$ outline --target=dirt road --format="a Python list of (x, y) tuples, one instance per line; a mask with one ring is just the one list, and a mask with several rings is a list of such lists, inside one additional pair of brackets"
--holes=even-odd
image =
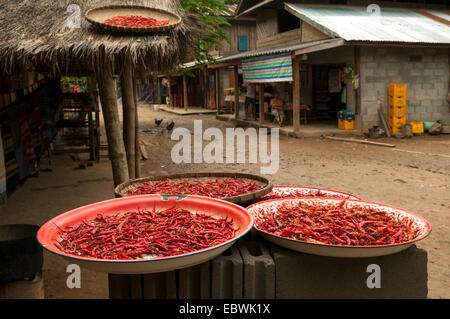
[[(450, 298), (450, 135), (416, 137), (404, 140), (382, 139), (376, 141), (396, 144), (396, 148), (413, 152), (397, 151), (387, 148), (325, 140), (314, 137), (296, 139), (280, 136), (280, 160), (278, 173), (266, 176), (276, 185), (298, 185), (323, 187), (352, 193), (366, 200), (384, 203), (410, 210), (423, 216), (431, 222), (433, 228), (432, 235), (417, 245), (428, 252), (429, 298)], [(110, 165), (106, 159), (85, 170), (78, 170), (68, 157), (60, 156), (55, 158), (53, 173), (41, 173), (40, 179), (30, 179), (8, 199), (8, 204), (0, 209), (0, 223), (30, 223), (41, 224), (50, 218), (72, 208), (113, 197)], [(216, 127), (222, 130), (232, 124), (215, 120), (214, 116), (190, 116), (182, 117), (154, 111), (148, 106), (140, 106), (140, 129), (146, 131), (140, 135), (149, 155), (149, 160), (141, 162), (143, 175), (214, 170), (246, 172), (260, 174), (260, 164), (173, 164), (170, 152), (176, 141), (172, 141), (169, 131), (156, 132), (153, 118), (165, 118), (162, 127), (173, 118), (176, 127), (185, 127), (193, 131), (193, 120), (203, 119), (203, 128)], [(108, 296), (106, 275), (83, 270), (81, 289), (68, 289), (65, 284), (67, 276), (65, 269), (66, 263), (60, 258), (46, 253), (44, 273), (47, 298), (104, 298)]]

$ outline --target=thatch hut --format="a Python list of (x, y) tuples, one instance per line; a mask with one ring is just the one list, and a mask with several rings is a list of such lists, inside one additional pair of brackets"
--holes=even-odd
[[(135, 87), (137, 75), (152, 72), (166, 72), (177, 67), (189, 54), (193, 44), (200, 33), (200, 28), (196, 19), (182, 10), (177, 0), (156, 0), (152, 1), (140, 0), (131, 1), (99, 0), (61, 0), (57, 1), (43, 0), (15, 0), (0, 2), (0, 69), (2, 73), (12, 74), (24, 71), (35, 71), (58, 76), (64, 74), (92, 75), (97, 79), (108, 140), (109, 154), (112, 164), (115, 185), (137, 175), (138, 165), (135, 165), (137, 139)], [(182, 22), (174, 29), (160, 34), (114, 34), (92, 25), (83, 18), (86, 10), (110, 4), (130, 4), (161, 8), (177, 14), (182, 18)], [(120, 130), (116, 95), (113, 79), (114, 74), (121, 76), (124, 110), (124, 129), (123, 138)]]

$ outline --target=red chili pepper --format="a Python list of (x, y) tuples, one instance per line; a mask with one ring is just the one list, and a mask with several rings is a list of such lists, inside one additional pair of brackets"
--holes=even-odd
[(128, 190), (128, 195), (157, 194), (165, 194), (178, 195), (182, 194), (187, 195), (199, 195), (216, 198), (222, 198), (238, 196), (247, 193), (257, 190), (262, 189), (265, 185), (260, 185), (254, 182), (250, 182), (240, 179), (226, 178), (222, 179), (204, 181), (174, 180), (167, 179), (163, 181), (153, 182), (146, 182), (133, 189)]
[(135, 259), (149, 257), (155, 257), (173, 256), (214, 246), (232, 238), (235, 233), (232, 220), (225, 218), (219, 219), (203, 214), (196, 214), (175, 207), (161, 211), (148, 211), (128, 212), (111, 216), (98, 215), (94, 219), (82, 222), (76, 227), (66, 227), (66, 230), (61, 230), (61, 238), (57, 245), (62, 251), (73, 255), (106, 259)]
[(106, 24), (122, 26), (131, 27), (151, 27), (168, 25), (170, 20), (157, 20), (153, 18), (149, 18), (141, 16), (137, 16), (131, 15), (133, 16), (116, 16), (105, 20), (104, 23)]
[(280, 236), (303, 241), (335, 245), (361, 245), (365, 246), (376, 245), (397, 244), (414, 239), (418, 234), (418, 230), (412, 229), (410, 220), (399, 220), (385, 212), (362, 207), (344, 208), (341, 202), (335, 206), (318, 206), (301, 203), (293, 207), (286, 203), (273, 215), (260, 215), (265, 217), (255, 222), (255, 228)]

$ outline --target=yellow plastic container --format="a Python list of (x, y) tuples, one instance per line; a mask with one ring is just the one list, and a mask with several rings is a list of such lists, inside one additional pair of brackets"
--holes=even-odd
[(391, 107), (406, 107), (406, 96), (395, 96), (389, 95), (388, 101), (388, 105)]
[(388, 110), (388, 117), (394, 117), (399, 118), (403, 117), (406, 118), (406, 107), (389, 107)]
[(406, 117), (397, 118), (395, 117), (389, 117), (388, 120), (389, 124), (394, 125), (405, 125), (406, 123)]
[(338, 128), (342, 130), (353, 130), (354, 128), (354, 120), (350, 120), (338, 119)]
[(401, 126), (400, 128), (396, 127), (391, 127), (391, 130), (393, 134), (400, 133), (402, 132)]
[(401, 110), (395, 109), (397, 110), (392, 109), (389, 109), (388, 112), (388, 116), (390, 117), (394, 117), (398, 118), (405, 117), (406, 119), (406, 108), (405, 110)]
[(389, 84), (388, 87), (388, 92), (389, 96), (400, 97), (406, 97), (406, 84)]
[(408, 122), (407, 124), (411, 125), (412, 129), (412, 133), (415, 134), (420, 134), (424, 133), (424, 127), (423, 122)]

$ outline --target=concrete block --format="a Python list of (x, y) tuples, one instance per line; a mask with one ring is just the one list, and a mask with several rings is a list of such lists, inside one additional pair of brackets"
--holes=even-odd
[(423, 75), (423, 73), (422, 69), (411, 68), (409, 74), (411, 76), (419, 76)]
[(142, 287), (143, 285), (142, 294), (144, 299), (177, 299), (177, 294), (176, 271), (169, 271), (169, 272), (150, 274), (142, 275)]
[(375, 69), (375, 76), (382, 77), (386, 76), (386, 71), (385, 69), (380, 67), (380, 68)]
[[(365, 299), (372, 298), (426, 298), (428, 293), (427, 284), (427, 252), (414, 246), (405, 251), (392, 255), (370, 258), (337, 258), (318, 256), (300, 253), (272, 245), (270, 246), (276, 266), (276, 298), (361, 298)], [(380, 265), (381, 283), (381, 288), (368, 288), (367, 281), (372, 272), (367, 272), (367, 267), (372, 264)]]
[(211, 261), (211, 297), (217, 299), (243, 299), (243, 261), (240, 253), (236, 245), (233, 245), (221, 255)]
[(249, 241), (245, 239), (243, 239), (238, 242), (238, 246), (242, 256), (244, 264), (244, 299), (258, 299), (275, 298), (275, 263), (265, 243), (262, 239), (258, 239)]
[(178, 298), (183, 299), (207, 299), (211, 298), (211, 269), (210, 262), (209, 261), (199, 265), (183, 269), (177, 270), (178, 284)]

